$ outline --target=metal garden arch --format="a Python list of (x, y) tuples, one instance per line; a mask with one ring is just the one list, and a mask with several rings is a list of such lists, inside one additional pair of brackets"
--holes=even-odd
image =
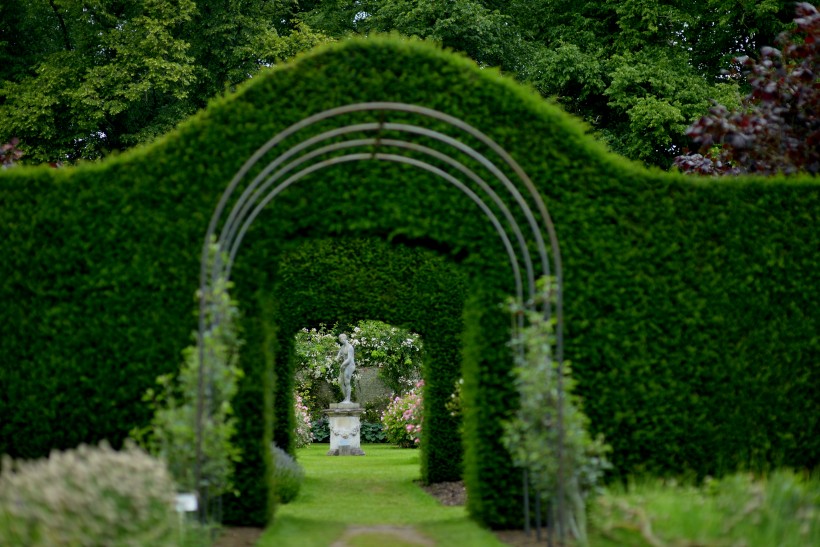
[[(201, 500), (202, 422), (206, 407), (204, 339), (207, 332), (218, 324), (220, 317), (209, 318), (207, 304), (216, 279), (230, 280), (231, 270), (247, 230), (263, 209), (282, 192), (308, 175), (334, 165), (363, 161), (382, 161), (405, 164), (429, 172), (457, 188), (471, 199), (495, 229), (505, 249), (514, 278), (517, 300), (531, 310), (541, 302), (543, 316), (556, 319), (556, 342), (555, 355), (558, 365), (557, 383), (559, 400), (558, 419), (558, 443), (559, 467), (555, 505), (558, 534), (563, 537), (566, 529), (563, 504), (564, 476), (561, 453), (564, 440), (562, 408), (563, 322), (561, 257), (556, 233), (545, 203), (534, 184), (515, 160), (499, 145), (479, 130), (450, 115), (421, 106), (387, 102), (372, 102), (341, 106), (312, 115), (289, 127), (268, 141), (247, 160), (228, 185), (213, 213), (205, 235), (201, 258), (198, 327), (199, 369), (196, 417), (196, 476), (197, 492)], [(372, 116), (375, 120), (345, 125), (310, 135), (264, 164), (264, 157), (290, 138), (313, 129), (321, 122), (356, 113)], [(479, 165), (498, 182), (513, 200), (526, 221), (523, 229), (501, 197), (477, 172), (454, 157), (460, 154)], [(390, 113), (410, 114), (420, 119), (442, 124), (456, 136), (419, 125), (387, 121)], [(228, 205), (251, 170), (257, 165), (266, 165), (244, 188), (225, 217)], [(552, 294), (539, 295), (535, 277), (553, 278)], [(495, 161), (462, 140), (466, 137), (486, 148)], [(445, 146), (449, 153), (444, 153), (420, 142)], [(529, 526), (529, 501), (525, 499), (525, 523)], [(513, 330), (523, 327), (523, 318), (520, 314)], [(212, 259), (211, 250), (214, 239), (219, 252)], [(524, 479), (525, 496), (529, 496), (526, 475)], [(536, 251), (535, 261), (529, 249)]]

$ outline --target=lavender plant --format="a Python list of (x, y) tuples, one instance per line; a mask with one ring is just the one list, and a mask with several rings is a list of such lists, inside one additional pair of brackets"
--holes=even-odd
[(299, 492), (304, 478), (304, 470), (287, 452), (272, 444), (273, 468), (272, 478), (273, 482), (273, 490), (279, 502), (285, 504), (290, 502), (295, 499)]

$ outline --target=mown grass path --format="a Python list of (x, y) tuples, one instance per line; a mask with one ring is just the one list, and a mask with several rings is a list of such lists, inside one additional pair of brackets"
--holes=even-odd
[(330, 457), (325, 455), (329, 445), (314, 445), (297, 453), (297, 460), (305, 468), (306, 478), (299, 496), (291, 504), (279, 506), (272, 526), (265, 531), (257, 545), (261, 547), (308, 547), (427, 546), (453, 546), (500, 547), (504, 545), (490, 531), (483, 529), (468, 518), (465, 508), (443, 506), (414, 483), (420, 476), (418, 451), (385, 445), (364, 445), (365, 457)]

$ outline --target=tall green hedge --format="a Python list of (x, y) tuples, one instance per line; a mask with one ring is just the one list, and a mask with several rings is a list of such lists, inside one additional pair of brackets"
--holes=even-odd
[[(610, 155), (586, 135), (581, 125), (533, 93), (469, 61), (420, 43), (380, 38), (335, 44), (255, 78), (236, 93), (220, 99), (156, 144), (95, 164), (68, 169), (22, 168), (0, 172), (0, 452), (28, 458), (106, 437), (115, 443), (149, 418), (140, 396), (158, 374), (177, 370), (181, 349), (190, 343), (200, 246), (211, 213), (224, 187), (246, 158), (275, 133), (306, 116), (342, 104), (379, 99), (419, 104), (452, 114), (481, 129), (509, 151), (541, 189), (556, 224), (564, 259), (567, 349), (593, 428), (609, 438), (617, 472), (719, 474), (739, 467), (773, 464), (815, 468), (820, 456), (820, 375), (820, 274), (818, 270), (820, 187), (816, 179), (693, 179), (647, 170)], [(518, 523), (518, 478), (498, 441), (499, 421), (514, 407), (507, 342), (509, 320), (497, 303), (512, 290), (509, 269), (496, 234), (467, 198), (429, 174), (394, 164), (367, 162), (328, 168), (283, 193), (255, 223), (239, 256), (234, 277), (248, 343), (242, 362), (246, 370), (237, 405), (245, 458), (237, 479), (243, 494), (226, 509), (231, 522), (265, 522), (271, 507), (265, 482), (267, 441), (289, 442), (279, 426), (289, 419), (281, 394), (290, 389), (288, 336), (305, 323), (372, 317), (422, 327), (428, 350), (454, 359), (459, 342), (465, 383), (464, 468), (473, 516), (498, 528)], [(434, 409), (427, 438), (433, 446), (424, 471), (430, 479), (452, 474), (436, 459), (437, 427), (447, 439), (453, 424), (438, 424)], [(340, 272), (335, 265), (349, 259), (345, 245), (390, 257)], [(444, 367), (426, 391), (436, 409), (456, 371)], [(368, 282), (345, 291), (336, 277), (352, 272)], [(390, 266), (414, 260), (422, 266), (402, 270)]]
[[(299, 328), (334, 324), (351, 325), (363, 318), (381, 320), (419, 332), (424, 341), (425, 414), (424, 447), (422, 458), (422, 477), (426, 482), (458, 481), (461, 475), (461, 442), (457, 422), (445, 407), (461, 374), (460, 337), (466, 284), (455, 266), (429, 250), (400, 244), (391, 246), (379, 239), (358, 239), (336, 238), (309, 241), (283, 254), (279, 260), (271, 293), (270, 319), (282, 345), (291, 344), (295, 333)], [(289, 421), (292, 410), (292, 371), (288, 352), (280, 352), (275, 367), (277, 378), (288, 376), (287, 380), (279, 383), (286, 391), (277, 389), (278, 413), (278, 423)], [(289, 442), (291, 427), (274, 427), (280, 445)]]

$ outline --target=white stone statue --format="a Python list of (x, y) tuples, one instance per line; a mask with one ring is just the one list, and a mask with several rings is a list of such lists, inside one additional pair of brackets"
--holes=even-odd
[(351, 403), (351, 380), (355, 368), (354, 349), (348, 340), (346, 334), (341, 334), (338, 339), (342, 345), (336, 357), (337, 360), (341, 359), (343, 360), (340, 367), (340, 384), (344, 397), (343, 403)]

